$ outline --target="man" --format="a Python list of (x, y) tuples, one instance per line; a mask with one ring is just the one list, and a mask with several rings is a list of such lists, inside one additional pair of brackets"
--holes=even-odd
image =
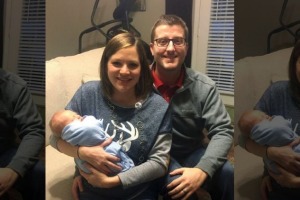
[[(171, 153), (172, 160), (169, 167), (170, 175), (168, 178), (167, 193), (164, 198), (181, 199), (197, 199), (195, 194), (202, 188), (207, 189), (210, 193), (212, 199), (224, 199), (228, 200), (233, 199), (233, 168), (227, 160), (227, 153), (232, 145), (233, 137), (233, 130), (229, 116), (221, 100), (215, 84), (212, 80), (205, 75), (194, 71), (184, 66), (184, 61), (188, 48), (188, 29), (184, 21), (179, 17), (172, 15), (162, 15), (152, 27), (150, 48), (155, 61), (151, 67), (154, 80), (154, 85), (158, 92), (169, 102), (173, 112), (173, 139)], [(206, 148), (203, 142), (205, 129), (207, 132), (207, 136), (210, 140)]]
[(39, 155), (45, 143), (44, 137), (45, 137), (44, 127), (42, 119), (33, 101), (30, 93), (25, 82), (19, 77), (0, 68), (0, 199), (6, 199), (8, 195), (8, 191), (13, 188), (17, 190), (21, 193), (24, 200), (31, 199), (41, 200), (45, 199), (45, 170), (44, 165), (39, 159)]

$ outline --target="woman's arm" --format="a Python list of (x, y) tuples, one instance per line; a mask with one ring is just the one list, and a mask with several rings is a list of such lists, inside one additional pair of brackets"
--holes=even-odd
[(251, 139), (245, 134), (241, 133), (240, 135), (239, 133), (238, 141), (240, 146), (249, 152), (260, 157), (266, 157), (267, 146), (263, 146), (255, 142)]
[(80, 170), (81, 175), (92, 185), (95, 187), (101, 187), (108, 188), (117, 186), (121, 184), (123, 185), (123, 188), (127, 188), (143, 183), (151, 181), (157, 178), (162, 176), (166, 173), (170, 158), (169, 153), (171, 145), (171, 134), (167, 133), (168, 134), (160, 134), (157, 139), (154, 145), (149, 154), (147, 161), (124, 172), (122, 172), (115, 176), (108, 176), (100, 172), (95, 170), (92, 166), (88, 165), (87, 168), (93, 173), (87, 174)]
[(69, 156), (76, 158), (78, 157), (77, 154), (77, 152), (78, 146), (73, 146), (70, 144), (66, 142), (59, 137), (58, 137), (53, 134), (51, 135), (50, 136), (50, 145), (54, 148), (60, 152), (61, 152)]
[(267, 157), (267, 152), (268, 148), (265, 146), (260, 145), (254, 142), (252, 139), (248, 138), (247, 137), (245, 144), (245, 149), (249, 152), (258, 156), (263, 157)]
[(57, 150), (69, 156), (76, 158), (78, 158), (77, 152), (79, 147), (80, 146), (73, 146), (65, 141), (59, 138), (57, 141)]
[(104, 148), (112, 142), (112, 139), (110, 138), (106, 140), (102, 143), (99, 145), (90, 147), (80, 146), (73, 146), (60, 138), (56, 137), (53, 134), (50, 139), (50, 142), (51, 146), (55, 148), (62, 153), (75, 158), (79, 158), (89, 163), (95, 168), (100, 171), (106, 174), (108, 174), (112, 173), (112, 170), (119, 171), (123, 170), (122, 169), (119, 165), (115, 164), (121, 160), (117, 157), (105, 152)]
[(300, 154), (295, 152), (292, 148), (292, 146), (296, 143), (294, 142), (289, 145), (284, 146), (280, 147), (271, 147), (262, 146), (256, 143), (252, 140), (248, 138), (245, 143), (245, 149), (251, 153), (261, 157), (265, 157), (276, 162), (279, 165), (291, 173), (295, 174), (299, 174), (300, 172)]

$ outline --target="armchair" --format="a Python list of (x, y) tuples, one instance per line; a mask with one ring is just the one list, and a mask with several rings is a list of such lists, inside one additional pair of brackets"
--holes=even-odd
[(48, 124), (54, 112), (65, 107), (81, 84), (90, 80), (94, 80), (99, 79), (99, 67), (100, 61), (104, 48), (99, 48), (72, 56), (60, 57), (47, 61), (46, 62), (46, 200), (72, 200), (71, 189), (73, 176), (75, 169), (74, 159), (61, 153), (49, 145), (49, 139), (51, 132)]

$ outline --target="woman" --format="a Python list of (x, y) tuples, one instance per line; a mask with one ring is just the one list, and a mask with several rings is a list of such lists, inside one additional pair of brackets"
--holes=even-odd
[[(121, 167), (116, 164), (120, 159), (105, 152), (103, 148), (108, 145), (111, 141), (107, 141), (95, 147), (74, 147), (59, 139), (54, 137), (51, 140), (52, 146), (56, 147), (62, 152), (73, 157), (82, 159), (91, 164), (86, 166), (92, 173), (88, 174), (80, 170), (80, 175), (74, 179), (72, 191), (74, 198), (82, 200), (103, 199), (157, 199), (158, 195), (153, 180), (164, 175), (166, 173), (169, 160), (169, 152), (171, 144), (171, 130), (170, 113), (167, 104), (163, 98), (152, 92), (152, 80), (142, 41), (127, 32), (113, 37), (108, 43), (103, 53), (100, 65), (100, 73), (101, 81), (93, 81), (82, 85), (66, 107), (66, 109), (75, 111), (81, 115), (92, 115), (98, 119), (103, 119), (103, 126), (114, 141), (118, 142), (134, 162), (135, 167), (121, 173)], [(116, 171), (120, 172), (116, 175)]]
[[(275, 200), (284, 199), (300, 199), (300, 194), (299, 190), (300, 186), (300, 157), (299, 153), (295, 153), (292, 148), (292, 147), (300, 143), (299, 137), (295, 142), (283, 147), (272, 147), (260, 146), (252, 141), (251, 139), (241, 140), (240, 143), (250, 152), (259, 156), (268, 158), (276, 162), (280, 172), (280, 174), (274, 174), (265, 170), (261, 186), (261, 192), (263, 199)], [(260, 110), (266, 113), (270, 116), (276, 115), (280, 115), (291, 121), (293, 131), (298, 135), (300, 135), (300, 43), (298, 42), (292, 51), (289, 63), (289, 81), (280, 81), (273, 84), (267, 89), (255, 107), (255, 109)]]

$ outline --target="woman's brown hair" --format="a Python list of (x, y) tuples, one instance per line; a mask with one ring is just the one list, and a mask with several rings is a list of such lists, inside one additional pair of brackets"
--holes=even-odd
[(292, 93), (293, 97), (299, 102), (300, 102), (300, 81), (297, 76), (296, 69), (296, 65), (299, 58), (300, 60), (300, 41), (298, 41), (295, 45), (293, 50), (292, 51), (289, 62), (289, 66), (288, 70), (289, 76), (289, 83)]

